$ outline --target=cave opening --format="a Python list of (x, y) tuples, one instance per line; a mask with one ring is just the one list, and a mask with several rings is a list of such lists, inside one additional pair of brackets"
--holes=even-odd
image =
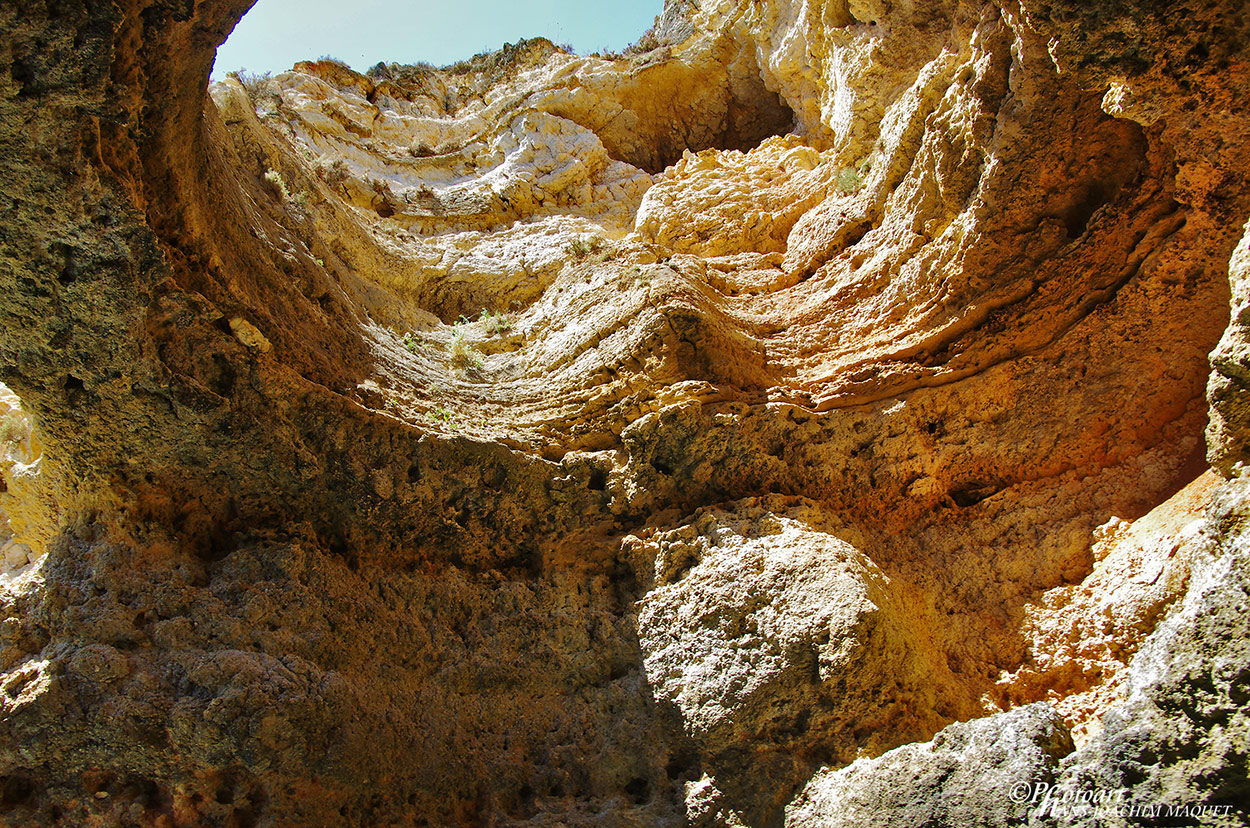
[(309, 3), (298, 0), (258, 0), (240, 21), (218, 52), (212, 79), (221, 81), (228, 71), (244, 68), (252, 73), (277, 73), (308, 59), (332, 57), (363, 73), (376, 64), (409, 63), (419, 66), (450, 66), (496, 50), (503, 44), (523, 39), (543, 38), (579, 54), (622, 52), (649, 40), (663, 15), (664, 0), (642, 0), (628, 5), (603, 1), (553, 0), (539, 4), (522, 4), (492, 0), (467, 0), (454, 4), (435, 5), (386, 3), (381, 0), (362, 0), (349, 8), (331, 3)]
[[(723, 107), (723, 118), (715, 125), (697, 122), (683, 103), (695, 83), (674, 86), (675, 99), (670, 106), (671, 120), (663, 119), (655, 127), (656, 139), (654, 145), (643, 152), (619, 150), (619, 157), (607, 137), (601, 135), (610, 154), (654, 174), (659, 173), (679, 160), (687, 150), (696, 153), (707, 149), (749, 151), (770, 137), (784, 135), (792, 131), (796, 122), (795, 113), (780, 95), (766, 87), (757, 66), (754, 71), (726, 88), (724, 100), (715, 102), (714, 109)], [(702, 106), (696, 112), (706, 110)]]
[[(410, 10), (393, 10), (398, 16), (384, 32), (360, 31), (369, 14), (353, 14), (349, 20), (333, 9), (295, 7), (294, 0), (260, 0), (242, 19), (217, 52), (212, 77), (217, 82), (232, 73), (244, 81), (266, 82), (269, 77), (314, 57), (372, 77), (405, 83), (441, 65), (446, 73), (482, 72), (528, 44), (543, 54), (557, 52), (628, 63), (632, 70), (614, 93), (625, 114), (593, 110), (594, 91), (584, 100), (553, 101), (542, 108), (597, 133), (610, 157), (655, 175), (680, 160), (684, 153), (711, 149), (749, 151), (769, 137), (788, 134), (796, 124), (795, 113), (781, 95), (766, 86), (759, 64), (719, 67), (720, 75), (674, 57), (672, 48), (688, 35), (688, 25), (675, 10), (682, 5), (650, 0), (623, 8), (602, 1), (581, 4), (560, 0), (537, 16), (521, 17), (495, 0), (470, 0), (453, 11), (440, 10), (415, 39), (395, 40), (395, 32), (406, 32)], [(455, 115), (461, 103), (458, 93), (443, 93), (448, 102), (444, 115)], [(382, 219), (394, 215), (390, 206), (378, 208)], [(585, 73), (593, 76), (596, 67), (587, 65)], [(476, 13), (490, 8), (498, 14)]]

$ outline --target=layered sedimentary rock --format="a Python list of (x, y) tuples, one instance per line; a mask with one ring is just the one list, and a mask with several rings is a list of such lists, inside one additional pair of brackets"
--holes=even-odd
[(11, 518), (0, 604), (0, 818), (12, 824), (255, 825), (826, 825), (891, 817), (897, 825), (1079, 820), (1005, 798), (1017, 783), (1114, 788), (1143, 803), (1238, 804), (1246, 797), (1245, 659), (1246, 257), (1247, 17), (1238, 4), (670, 2), (645, 52), (581, 57), (535, 40), (446, 69), (381, 64), (364, 76), (332, 61), (306, 62), (279, 76), (206, 83), (215, 52), (249, 2), (127, 3), (0, 3), (1, 376), (28, 417), (6, 442), (4, 508)]

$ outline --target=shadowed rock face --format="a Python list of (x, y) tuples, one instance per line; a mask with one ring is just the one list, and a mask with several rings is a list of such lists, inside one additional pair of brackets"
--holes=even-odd
[(1030, 814), (976, 787), (984, 780), (1119, 786), (1138, 798), (1219, 804), (1244, 798), (1247, 680), (1240, 662), (1247, 431), (1246, 147), (1249, 22), (1239, 3), (670, 2), (654, 50), (615, 58), (575, 57), (537, 40), (448, 69), (379, 65), (367, 77), (323, 60), (274, 77), (207, 82), (213, 55), (249, 2), (0, 2), (0, 374), (35, 427), (5, 426), (0, 503), (12, 518), (0, 590), (0, 819), (15, 825), (821, 825), (858, 815), (998, 824)]

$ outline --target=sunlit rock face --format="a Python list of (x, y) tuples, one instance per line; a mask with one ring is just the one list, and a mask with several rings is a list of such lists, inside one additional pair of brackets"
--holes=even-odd
[(381, 64), (364, 76), (328, 60), (207, 85), (213, 55), (249, 2), (0, 3), (0, 358), (4, 535), (0, 591), (0, 819), (12, 825), (594, 825), (1069, 824), (1006, 796), (1017, 783), (1121, 790), (1134, 801), (1216, 805), (1246, 802), (1246, 448), (1250, 443), (1246, 239), (1250, 21), (1237, 3), (671, 1), (644, 46), (620, 56), (577, 56), (534, 40), (445, 69)]

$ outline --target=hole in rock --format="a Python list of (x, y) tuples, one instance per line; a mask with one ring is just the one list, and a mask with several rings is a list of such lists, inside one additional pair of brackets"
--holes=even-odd
[(974, 506), (997, 492), (1000, 488), (994, 484), (977, 481), (971, 481), (951, 490), (950, 496), (957, 506), (964, 508)]
[(450, 66), (494, 52), (499, 46), (521, 39), (543, 38), (579, 54), (636, 50), (651, 46), (655, 38), (654, 27), (664, 7), (664, 0), (641, 0), (631, 3), (588, 2), (576, 0), (554, 0), (539, 7), (471, 0), (448, 5), (433, 13), (422, 4), (388, 4), (385, 27), (377, 25), (377, 17), (343, 4), (308, 3), (303, 0), (260, 0), (244, 15), (218, 53), (213, 72), (214, 81), (223, 79), (228, 71), (244, 67), (252, 73), (281, 72), (302, 61), (329, 56), (361, 72), (377, 65), (410, 64), (415, 67)]
[(507, 482), (507, 471), (501, 466), (487, 466), (482, 471), (482, 481), (485, 486), (493, 490), (502, 490)]
[(232, 394), (236, 378), (236, 371), (224, 354), (214, 353), (212, 357), (212, 365), (206, 378), (210, 388), (213, 392), (222, 397), (228, 397)]
[(58, 282), (63, 286), (67, 286), (75, 282), (78, 276), (78, 266), (73, 248), (66, 244), (57, 242), (50, 247), (50, 252), (59, 259), (60, 271), (57, 277)]
[[(387, 26), (379, 28), (365, 16), (345, 14), (342, 7), (313, 7), (290, 0), (261, 0), (244, 16), (217, 54), (212, 79), (221, 81), (232, 70), (245, 82), (267, 83), (269, 76), (321, 55), (321, 59), (370, 76), (360, 87), (369, 99), (428, 98), (440, 111), (423, 115), (453, 118), (465, 103), (486, 93), (454, 79), (474, 75), (493, 82), (514, 76), (518, 69), (531, 69), (559, 50), (617, 62), (619, 79), (610, 87), (599, 88), (591, 78), (600, 68), (590, 61), (578, 71), (587, 77), (586, 93), (566, 95), (539, 107), (595, 132), (611, 157), (656, 174), (680, 159), (685, 151), (753, 149), (770, 136), (787, 134), (795, 124), (794, 112), (778, 94), (767, 87), (753, 52), (746, 52), (728, 65), (689, 65), (669, 51), (689, 34), (689, 23), (677, 5), (667, 11), (662, 0), (623, 4), (557, 1), (542, 18), (522, 9), (486, 12), (483, 0), (467, 0), (436, 16), (400, 4), (388, 10)], [(425, 140), (411, 145), (412, 157), (429, 158), (446, 154)], [(395, 215), (395, 206), (385, 202), (374, 207), (383, 219)], [(430, 84), (430, 69), (443, 66), (445, 77)], [(300, 20), (299, 37), (291, 36), (291, 20)], [(501, 48), (482, 50), (483, 44), (501, 44)]]
[(678, 749), (670, 758), (665, 768), (666, 775), (670, 780), (689, 779), (697, 777), (701, 770), (698, 755), (691, 746), (685, 745)]
[(1140, 126), (1131, 122), (1099, 118), (1100, 130), (1096, 140), (1092, 140), (1081, 149), (1088, 157), (1082, 160), (1082, 166), (1090, 171), (1088, 175), (1082, 177), (1066, 195), (1067, 203), (1059, 212), (1069, 239), (1077, 239), (1084, 235), (1092, 218), (1103, 207), (1116, 201), (1127, 186), (1138, 177), (1146, 161), (1146, 138)]
[(23, 59), (15, 59), (11, 64), (10, 70), (11, 78), (19, 88), (18, 97), (29, 97), (40, 93), (41, 88), (36, 79), (38, 72), (30, 61)]
[(625, 785), (625, 791), (635, 804), (645, 804), (650, 798), (650, 784), (647, 779), (639, 777), (632, 780)]
[(1083, 198), (1078, 201), (1064, 216), (1065, 227), (1068, 238), (1073, 239), (1079, 238), (1084, 233), (1093, 214), (1108, 201), (1108, 194), (1105, 188), (1096, 183), (1088, 189)]
[(93, 794), (101, 792), (110, 792), (115, 790), (117, 785), (117, 775), (110, 771), (86, 771), (82, 776), (82, 783), (87, 792)]
[(760, 68), (751, 56), (749, 65), (732, 65), (718, 69), (690, 66), (677, 59), (661, 60), (622, 77), (617, 88), (606, 95), (627, 112), (629, 117), (609, 116), (599, 99), (573, 97), (549, 108), (550, 112), (578, 123), (596, 133), (610, 156), (654, 174), (677, 162), (687, 150), (697, 152), (708, 149), (749, 151), (771, 136), (788, 134), (795, 125), (795, 113), (779, 95), (766, 87)]
[(33, 798), (36, 792), (36, 783), (28, 777), (20, 774), (15, 774), (10, 776), (0, 777), (0, 806), (9, 809), (25, 804)]

